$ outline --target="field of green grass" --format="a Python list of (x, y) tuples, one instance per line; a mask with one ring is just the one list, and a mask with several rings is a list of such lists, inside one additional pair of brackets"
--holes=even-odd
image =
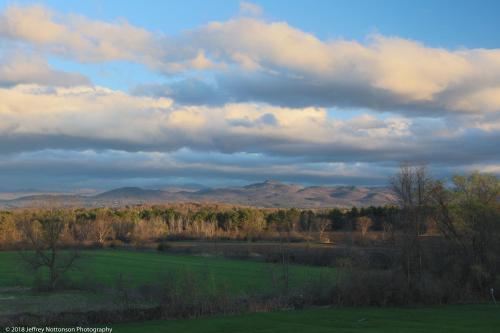
[[(112, 325), (115, 332), (136, 332), (140, 331), (157, 332), (301, 332), (483, 332), (500, 332), (500, 307), (485, 305), (464, 305), (416, 309), (392, 308), (365, 308), (313, 309), (309, 310), (253, 314), (236, 316), (186, 320), (154, 321)], [(111, 287), (121, 275), (136, 284), (151, 282), (157, 282), (172, 272), (189, 272), (208, 284), (224, 282), (233, 293), (243, 293), (251, 291), (265, 291), (272, 287), (272, 280), (278, 277), (282, 268), (280, 265), (258, 262), (198, 256), (184, 256), (150, 252), (143, 252), (120, 250), (97, 250), (83, 252), (83, 256), (77, 267), (69, 273), (71, 279), (75, 281), (88, 279)], [(108, 299), (106, 294), (75, 291), (64, 291), (52, 293), (36, 293), (29, 290), (35, 276), (26, 269), (17, 252), (0, 252), (0, 315), (8, 315), (22, 312), (41, 313), (73, 310), (80, 311), (112, 308), (114, 304), (112, 299)], [(335, 277), (336, 269), (294, 265), (290, 265), (291, 284), (317, 279), (320, 276)]]
[[(185, 256), (166, 254), (154, 252), (141, 252), (121, 250), (96, 250), (83, 252), (83, 256), (76, 266), (68, 275), (72, 280), (90, 280), (107, 285), (113, 285), (121, 274), (124, 279), (138, 284), (158, 281), (173, 272), (190, 272), (199, 276), (209, 283), (216, 281), (220, 283), (225, 283), (232, 292), (242, 292), (260, 290), (264, 290), (272, 285), (271, 280), (281, 274), (282, 266), (268, 263), (199, 256)], [(14, 252), (0, 252), (0, 286), (31, 286), (34, 277), (33, 273), (29, 273), (18, 253)], [(292, 284), (322, 275), (334, 275), (334, 269), (297, 265), (290, 265), (290, 283)]]
[(127, 324), (112, 325), (114, 333), (150, 332), (217, 333), (215, 332), (249, 333), (261, 332), (286, 333), (359, 332), (406, 332), (410, 333), (447, 332), (500, 332), (500, 308), (492, 305), (458, 305), (456, 306), (436, 307), (417, 309), (385, 308), (358, 308), (320, 309), (297, 311), (252, 314), (227, 317), (218, 317), (202, 319), (140, 322)]

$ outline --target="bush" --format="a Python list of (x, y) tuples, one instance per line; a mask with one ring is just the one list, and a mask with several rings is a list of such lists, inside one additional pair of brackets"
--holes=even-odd
[(353, 270), (351, 274), (348, 274), (339, 281), (337, 291), (340, 304), (352, 306), (396, 306), (405, 305), (409, 303), (411, 299), (411, 294), (407, 287), (405, 276), (401, 273), (395, 271), (371, 270)]
[(112, 240), (112, 241), (108, 243), (110, 244), (108, 246), (111, 248), (118, 248), (123, 246), (123, 242), (120, 240)]
[(157, 251), (163, 252), (168, 251), (171, 247), (168, 243), (164, 242), (160, 242), (157, 246)]
[(80, 289), (75, 286), (75, 282), (71, 280), (66, 276), (61, 276), (58, 280), (58, 282), (55, 289), (52, 288), (48, 279), (43, 275), (41, 271), (37, 271), (34, 276), (32, 289), (36, 292), (50, 292), (56, 290), (63, 290)]
[(498, 302), (500, 302), (500, 275), (497, 275), (496, 279), (492, 287), (493, 289), (493, 294), (497, 301)]

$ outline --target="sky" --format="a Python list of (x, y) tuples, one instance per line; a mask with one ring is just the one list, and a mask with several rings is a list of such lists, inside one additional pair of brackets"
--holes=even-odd
[(159, 187), (193, 184), (208, 186), (235, 186), (271, 179), (307, 185), (343, 185), (384, 186), (402, 163), (427, 164), (434, 177), (445, 179), (456, 173), (476, 171), (500, 174), (500, 30), (499, 1), (352, 1), (146, 1), (0, 1), (0, 192), (27, 189), (60, 190), (107, 189), (124, 186)]

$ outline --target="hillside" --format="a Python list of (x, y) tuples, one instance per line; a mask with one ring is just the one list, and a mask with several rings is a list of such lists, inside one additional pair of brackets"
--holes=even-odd
[(116, 189), (91, 196), (75, 195), (35, 195), (0, 201), (0, 207), (20, 207), (41, 206), (52, 203), (67, 205), (100, 206), (105, 205), (117, 206), (149, 203), (152, 204), (186, 202), (219, 203), (265, 207), (286, 207), (309, 208), (365, 206), (380, 206), (394, 202), (394, 195), (387, 187), (327, 186), (316, 186), (306, 187), (271, 180), (240, 187), (203, 189), (199, 190), (186, 190), (172, 189), (154, 190), (135, 187), (128, 187)]

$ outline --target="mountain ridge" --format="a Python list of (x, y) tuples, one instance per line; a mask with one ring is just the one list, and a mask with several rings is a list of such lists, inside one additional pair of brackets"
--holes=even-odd
[(288, 184), (273, 180), (266, 181), (238, 187), (206, 188), (191, 190), (147, 189), (136, 187), (121, 187), (93, 195), (71, 194), (45, 194), (25, 196), (9, 200), (0, 200), (0, 207), (6, 208), (29, 207), (37, 207), (42, 206), (44, 202), (49, 203), (59, 203), (63, 205), (80, 205), (89, 207), (102, 206), (119, 206), (143, 204), (162, 204), (188, 202), (209, 203), (218, 203), (262, 207), (288, 208), (292, 207), (301, 208), (309, 208), (379, 206), (393, 203), (395, 198), (394, 194), (388, 187), (340, 186), (305, 186), (294, 184)]

